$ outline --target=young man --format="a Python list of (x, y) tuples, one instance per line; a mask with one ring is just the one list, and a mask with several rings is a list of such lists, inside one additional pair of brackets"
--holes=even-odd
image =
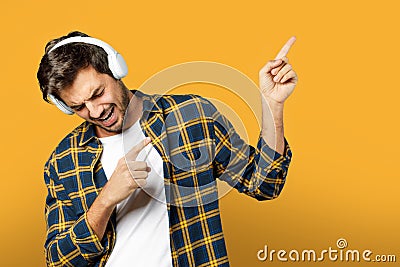
[[(216, 178), (223, 180), (241, 192), (260, 200), (272, 199), (278, 196), (284, 184), (292, 153), (283, 135), (283, 105), (297, 83), (297, 76), (288, 63), (286, 56), (295, 38), (290, 39), (280, 52), (275, 60), (270, 61), (260, 70), (260, 84), (263, 111), (262, 130), (256, 147), (249, 146), (237, 135), (229, 122), (208, 100), (196, 95), (149, 95), (136, 90), (129, 91), (121, 80), (128, 72), (123, 57), (105, 43), (79, 32), (73, 32), (47, 44), (37, 75), (44, 100), (51, 101), (67, 114), (75, 114), (86, 120), (62, 140), (51, 155), (44, 168), (44, 177), (48, 192), (45, 211), (47, 227), (47, 238), (45, 244), (46, 259), (49, 266), (229, 266), (219, 213)], [(265, 115), (272, 111), (272, 116)]]

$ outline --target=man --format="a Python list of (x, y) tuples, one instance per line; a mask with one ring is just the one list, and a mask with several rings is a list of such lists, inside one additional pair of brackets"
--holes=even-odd
[[(196, 95), (149, 95), (136, 90), (129, 91), (121, 80), (128, 72), (123, 57), (105, 43), (79, 32), (73, 32), (47, 44), (37, 75), (44, 100), (51, 101), (67, 114), (75, 114), (86, 120), (62, 140), (51, 155), (44, 168), (44, 177), (48, 191), (45, 210), (47, 229), (45, 252), (48, 266), (229, 266), (219, 213), (216, 178), (222, 179), (239, 191), (260, 200), (276, 198), (282, 189), (291, 157), (291, 152), (283, 134), (283, 105), (297, 83), (297, 76), (288, 63), (286, 56), (295, 39), (291, 38), (279, 53), (276, 59), (268, 62), (260, 71), (260, 87), (262, 95), (262, 129), (256, 148), (246, 144), (234, 131), (231, 125), (208, 100)], [(271, 110), (272, 116), (266, 116)]]

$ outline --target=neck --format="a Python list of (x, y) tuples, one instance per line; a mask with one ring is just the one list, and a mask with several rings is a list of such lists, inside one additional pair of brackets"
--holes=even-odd
[(125, 113), (125, 121), (123, 129), (126, 129), (130, 128), (133, 124), (139, 120), (142, 115), (143, 111), (143, 102), (141, 98), (136, 96), (130, 90), (128, 94), (130, 101), (130, 102)]

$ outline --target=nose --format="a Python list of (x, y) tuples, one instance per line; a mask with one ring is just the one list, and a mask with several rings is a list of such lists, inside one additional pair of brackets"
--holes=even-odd
[(92, 102), (90, 101), (86, 101), (85, 104), (87, 108), (89, 111), (89, 115), (90, 117), (95, 119), (99, 118), (104, 110), (101, 105), (96, 105)]

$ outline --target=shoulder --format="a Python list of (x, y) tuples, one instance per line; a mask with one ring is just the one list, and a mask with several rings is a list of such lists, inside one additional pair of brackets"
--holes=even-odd
[(194, 94), (185, 94), (181, 95), (173, 94), (165, 95), (159, 96), (159, 101), (161, 101), (161, 105), (166, 113), (175, 112), (180, 112), (178, 113), (186, 112), (193, 113), (191, 112), (201, 113), (198, 115), (212, 116), (217, 110), (210, 100), (202, 96)]
[(88, 122), (85, 121), (82, 123), (74, 129), (61, 139), (61, 141), (57, 144), (55, 148), (51, 153), (48, 159), (45, 164), (45, 168), (49, 168), (49, 165), (53, 165), (56, 160), (64, 155), (68, 154), (71, 150), (72, 149), (78, 147), (80, 140), (82, 136), (87, 130), (89, 126)]
[(143, 110), (150, 111), (161, 112), (165, 114), (168, 114), (172, 112), (198, 111), (205, 115), (210, 116), (218, 111), (211, 101), (202, 96), (195, 94), (147, 94), (139, 90), (132, 90), (133, 93), (140, 97), (144, 99), (143, 106)]

